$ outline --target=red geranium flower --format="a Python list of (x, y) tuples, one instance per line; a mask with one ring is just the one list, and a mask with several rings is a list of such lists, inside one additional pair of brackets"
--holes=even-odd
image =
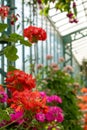
[(48, 106), (46, 104), (46, 97), (42, 98), (42, 97), (39, 91), (32, 91), (25, 89), (25, 90), (21, 92), (17, 91), (14, 91), (11, 98), (8, 100), (8, 104), (9, 102), (11, 104), (11, 108), (15, 109), (17, 111), (21, 111), (19, 110), (25, 111), (26, 110), (31, 111), (35, 113), (42, 111), (42, 112), (46, 113), (48, 110)]
[(7, 6), (3, 6), (1, 7), (0, 8), (0, 15), (2, 19), (5, 19), (8, 15), (9, 11), (9, 7)]
[(0, 91), (3, 92), (4, 92), (4, 89), (2, 85), (0, 85)]
[(15, 71), (11, 71), (7, 73), (6, 84), (7, 82), (7, 88), (9, 88), (12, 92), (16, 90), (20, 91), (24, 91), (22, 90), (26, 89), (30, 90), (35, 87), (36, 83), (35, 79), (33, 78), (31, 74), (27, 74), (24, 72), (20, 70), (13, 70)]
[(42, 41), (46, 40), (47, 36), (46, 31), (44, 29), (33, 26), (30, 26), (24, 29), (24, 37), (27, 37), (30, 42), (33, 43), (37, 42), (38, 40), (42, 40)]

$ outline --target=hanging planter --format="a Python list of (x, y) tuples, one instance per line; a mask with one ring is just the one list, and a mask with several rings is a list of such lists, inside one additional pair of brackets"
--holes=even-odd
[(37, 0), (38, 3), (41, 11), (40, 14), (47, 16), (48, 16), (49, 12), (51, 9), (51, 4), (55, 5), (54, 6), (54, 10), (55, 8), (57, 12), (58, 10), (61, 12), (66, 12), (66, 16), (69, 18), (69, 22), (72, 23), (78, 23), (77, 16), (77, 11), (76, 2), (73, 0)]

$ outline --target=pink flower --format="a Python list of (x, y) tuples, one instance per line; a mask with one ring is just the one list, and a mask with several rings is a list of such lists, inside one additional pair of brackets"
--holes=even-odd
[(64, 67), (64, 71), (73, 72), (73, 67), (69, 65), (68, 65)]
[(46, 97), (46, 93), (43, 91), (41, 91), (40, 94), (42, 98)]
[(58, 103), (62, 103), (62, 99), (60, 97), (56, 95), (51, 95), (53, 96), (48, 96), (47, 98), (47, 102), (51, 103), (54, 102)]
[(46, 57), (47, 60), (51, 60), (53, 57), (53, 56), (48, 54)]
[(41, 113), (37, 113), (35, 117), (37, 121), (38, 120), (40, 122), (44, 122), (45, 120), (45, 114)]
[(15, 112), (11, 114), (10, 113), (11, 122), (15, 122), (14, 121), (18, 123), (18, 124), (22, 124), (24, 121), (23, 116), (23, 112), (21, 111), (17, 111), (19, 112)]
[(0, 102), (2, 103), (6, 102), (8, 97), (6, 93), (3, 91), (1, 91), (0, 94)]
[(60, 57), (59, 60), (59, 62), (64, 62), (66, 60), (62, 57)]
[(63, 122), (64, 118), (63, 114), (59, 112), (58, 115), (57, 119), (56, 117), (57, 122), (61, 122), (59, 123)]
[(59, 67), (54, 67), (53, 69), (55, 72), (59, 70)]
[(38, 64), (37, 67), (37, 69), (41, 69), (43, 66), (43, 64)]
[(53, 121), (62, 122), (64, 119), (62, 112), (62, 109), (61, 108), (56, 106), (51, 106), (53, 107), (50, 107), (48, 112), (46, 114), (46, 120), (49, 122)]
[(59, 66), (55, 63), (51, 63), (51, 65), (50, 66), (54, 68)]

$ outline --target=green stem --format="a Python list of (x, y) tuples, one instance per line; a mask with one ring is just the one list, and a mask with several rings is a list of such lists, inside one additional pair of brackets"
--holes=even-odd
[(6, 125), (1, 127), (0, 130), (2, 130), (4, 128), (9, 127), (7, 126), (11, 125), (19, 120), (21, 117), (17, 119), (12, 122), (10, 122), (10, 123)]
[(7, 127), (12, 124), (16, 122), (17, 121), (14, 121), (0, 128), (0, 130), (2, 130), (2, 129)]

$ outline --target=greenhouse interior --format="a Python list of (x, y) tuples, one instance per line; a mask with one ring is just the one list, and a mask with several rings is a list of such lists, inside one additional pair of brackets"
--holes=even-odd
[(0, 130), (87, 130), (87, 44), (87, 0), (0, 0)]

